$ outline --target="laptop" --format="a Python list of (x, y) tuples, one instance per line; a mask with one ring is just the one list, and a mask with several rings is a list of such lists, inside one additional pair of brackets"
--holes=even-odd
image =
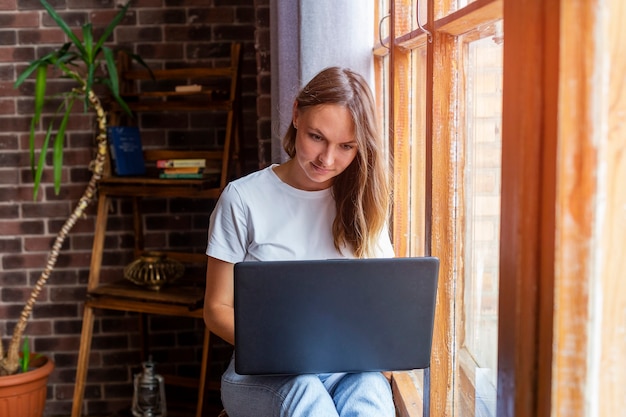
[(299, 261), (241, 262), (234, 265), (235, 355), (235, 371), (244, 375), (263, 375), (405, 370), (429, 367), (430, 363), (439, 260), (433, 257), (407, 258), (304, 260)]

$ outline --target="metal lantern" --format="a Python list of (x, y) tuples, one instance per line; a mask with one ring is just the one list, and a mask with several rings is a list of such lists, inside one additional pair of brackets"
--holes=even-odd
[(142, 364), (143, 369), (141, 373), (135, 374), (134, 379), (134, 390), (132, 406), (132, 414), (136, 417), (166, 417), (167, 414), (166, 409), (165, 390), (163, 377), (155, 373), (154, 369), (155, 365), (150, 359)]

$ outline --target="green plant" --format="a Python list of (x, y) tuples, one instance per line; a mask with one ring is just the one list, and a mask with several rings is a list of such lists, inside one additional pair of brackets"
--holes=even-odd
[[(34, 198), (36, 198), (40, 184), (46, 155), (53, 130), (55, 118), (50, 123), (35, 166), (35, 134), (47, 98), (46, 93), (48, 66), (55, 66), (67, 77), (77, 82), (77, 87), (62, 94), (63, 100), (57, 112), (63, 110), (61, 121), (56, 132), (53, 148), (54, 191), (58, 194), (60, 188), (65, 132), (72, 109), (77, 98), (83, 97), (85, 110), (91, 107), (98, 111), (101, 107), (96, 95), (91, 96), (94, 85), (101, 84), (106, 86), (121, 106), (130, 113), (124, 101), (119, 96), (118, 77), (113, 50), (103, 44), (125, 15), (130, 3), (129, 1), (109, 24), (98, 41), (94, 42), (92, 23), (86, 23), (82, 28), (82, 40), (75, 35), (69, 26), (55, 11), (46, 0), (40, 0), (45, 9), (70, 40), (60, 48), (32, 62), (15, 82), (15, 88), (19, 87), (32, 73), (36, 72), (34, 116), (31, 121), (29, 145), (31, 168), (34, 173)], [(99, 75), (98, 70), (104, 68), (104, 74)], [(143, 63), (139, 57), (134, 57)]]
[[(40, 58), (33, 61), (16, 80), (15, 88), (20, 87), (31, 75), (35, 74), (35, 90), (34, 111), (30, 128), (30, 158), (34, 179), (33, 196), (36, 200), (44, 168), (46, 155), (52, 135), (56, 131), (52, 148), (55, 193), (60, 190), (65, 132), (74, 104), (78, 101), (84, 103), (84, 111), (93, 110), (97, 119), (96, 151), (94, 159), (90, 165), (92, 176), (75, 208), (58, 233), (49, 253), (45, 267), (31, 292), (19, 318), (6, 351), (0, 342), (0, 375), (15, 374), (19, 368), (19, 352), (20, 342), (38, 296), (54, 268), (62, 245), (71, 229), (94, 198), (97, 183), (101, 178), (108, 153), (106, 129), (107, 125), (106, 115), (100, 99), (93, 89), (97, 86), (104, 86), (125, 111), (131, 113), (119, 93), (118, 76), (115, 64), (114, 52), (104, 44), (125, 16), (130, 3), (126, 3), (105, 29), (101, 37), (96, 42), (91, 22), (82, 26), (82, 39), (75, 35), (67, 23), (60, 17), (46, 0), (39, 1), (70, 41)], [(46, 94), (49, 67), (55, 67), (66, 77), (75, 82), (67, 91), (54, 97), (61, 97), (62, 101), (46, 131), (44, 141), (39, 153), (39, 158), (35, 157), (35, 134), (40, 123), (45, 104), (49, 98)], [(147, 67), (137, 55), (129, 54), (132, 58)]]
[(21, 355), (19, 359), (19, 368), (22, 373), (29, 371), (30, 365), (32, 360), (42, 356), (38, 354), (32, 355), (30, 349), (30, 345), (28, 337), (24, 337), (22, 348)]

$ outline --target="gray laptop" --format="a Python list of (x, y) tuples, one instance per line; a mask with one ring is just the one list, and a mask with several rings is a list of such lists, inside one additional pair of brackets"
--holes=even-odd
[(439, 262), (435, 257), (415, 257), (417, 258), (350, 259), (298, 261), (245, 262), (235, 264), (235, 369), (237, 373), (250, 375), (403, 370), (429, 367), (430, 362)]

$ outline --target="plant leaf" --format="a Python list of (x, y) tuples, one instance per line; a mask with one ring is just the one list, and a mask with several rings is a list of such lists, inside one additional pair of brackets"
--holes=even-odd
[(36, 78), (35, 89), (34, 118), (37, 123), (40, 119), (41, 115), (45, 101), (45, 95), (47, 83), (47, 65), (43, 65), (38, 67)]
[(133, 116), (132, 112), (125, 101), (119, 94), (115, 94), (112, 87), (110, 79), (103, 79), (101, 83), (108, 87), (116, 101), (120, 106), (128, 115), (132, 117)]
[(37, 124), (35, 119), (34, 116), (31, 120), (30, 128), (29, 141), (29, 158), (30, 162), (31, 174), (34, 175), (35, 167), (35, 134), (36, 124)]
[(150, 75), (153, 80), (155, 79), (154, 75), (151, 69), (148, 65), (139, 55), (132, 53), (130, 53), (129, 56), (134, 60), (140, 64), (142, 66), (148, 71)]
[(39, 156), (38, 163), (36, 168), (34, 180), (34, 184), (33, 199), (36, 200), (37, 198), (38, 192), (42, 177), (45, 159), (53, 126), (53, 123), (51, 122), (47, 130), (43, 145), (42, 145)]
[(103, 47), (102, 49), (106, 61), (107, 69), (109, 77), (108, 78), (110, 82), (110, 88), (114, 96), (119, 96), (119, 81), (117, 69), (113, 51), (107, 47)]
[(98, 51), (102, 47), (104, 43), (112, 33), (115, 28), (121, 21), (125, 17), (127, 9), (129, 8), (131, 2), (129, 0), (122, 8), (105, 29), (103, 35), (99, 39), (94, 50)]
[(22, 372), (27, 372), (30, 364), (30, 346), (29, 341), (27, 337), (25, 337), (22, 346), (22, 358), (20, 359), (20, 363)]
[(75, 52), (68, 50), (72, 43), (66, 43), (63, 47), (58, 50), (56, 56), (56, 61), (59, 63), (63, 63), (67, 64), (72, 62), (75, 59), (80, 59), (81, 57), (77, 54)]
[(65, 113), (58, 128), (55, 139), (53, 149), (53, 174), (55, 195), (58, 195), (60, 191), (61, 179), (63, 163), (63, 152), (65, 133), (71, 111), (73, 107), (75, 97), (73, 95), (65, 109)]
[(92, 63), (91, 62), (88, 66), (87, 71), (87, 78), (86, 83), (84, 89), (85, 93), (84, 98), (85, 110), (86, 112), (89, 107), (89, 98), (88, 94), (92, 89), (94, 82), (94, 77), (96, 66)]
[(76, 36), (71, 29), (67, 24), (57, 13), (52, 7), (46, 0), (40, 0), (41, 3), (47, 11), (52, 18), (68, 37), (80, 52), (82, 55), (86, 55), (86, 51), (82, 43)]
[(92, 62), (95, 56), (95, 52), (93, 46), (93, 29), (91, 23), (87, 23), (82, 26), (83, 40), (83, 44), (85, 48), (86, 54), (86, 59), (85, 59), (88, 63)]
[(36, 81), (35, 86), (35, 93), (34, 114), (31, 122), (29, 140), (31, 171), (34, 171), (35, 167), (35, 157), (34, 153), (35, 143), (35, 129), (40, 120), (42, 111), (45, 101), (45, 95), (47, 80), (47, 64), (37, 67)]
[(19, 87), (33, 72), (41, 66), (45, 66), (49, 64), (51, 59), (55, 56), (54, 52), (50, 53), (43, 57), (31, 62), (27, 68), (20, 74), (14, 84), (15, 88)]
[(75, 59), (83, 59), (80, 57), (73, 53), (69, 53), (59, 58), (62, 59), (53, 59), (53, 64), (62, 71), (66, 78), (70, 78), (74, 80), (81, 85), (84, 85), (84, 81), (78, 73), (69, 68), (66, 64), (75, 65), (72, 61)]
[[(85, 91), (87, 92), (91, 90), (94, 82), (95, 66), (95, 58), (97, 54), (93, 47), (93, 35), (92, 26), (89, 22), (83, 26), (83, 40), (85, 48), (87, 53), (86, 56), (85, 63), (87, 67), (87, 76), (86, 80)], [(89, 101), (88, 96), (89, 95), (85, 94), (85, 112), (89, 106)]]

